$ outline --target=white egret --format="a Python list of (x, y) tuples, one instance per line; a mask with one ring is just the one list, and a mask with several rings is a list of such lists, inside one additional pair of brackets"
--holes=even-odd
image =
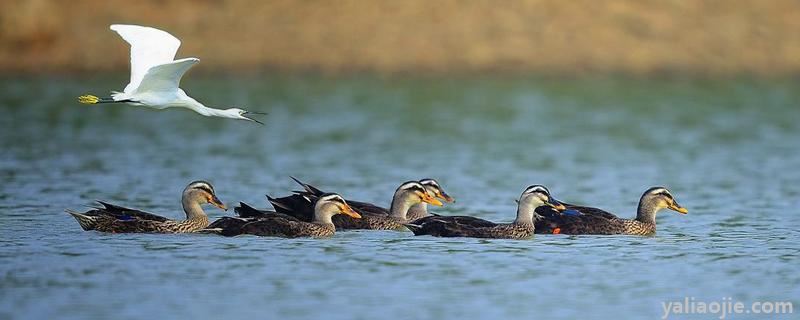
[(179, 39), (164, 31), (155, 28), (133, 25), (114, 24), (109, 28), (116, 32), (127, 42), (131, 45), (131, 72), (130, 83), (124, 88), (123, 92), (113, 92), (110, 98), (102, 98), (92, 95), (84, 95), (79, 97), (79, 102), (86, 104), (111, 103), (125, 103), (137, 106), (143, 106), (158, 109), (177, 107), (187, 108), (205, 116), (238, 119), (256, 122), (262, 124), (260, 121), (247, 117), (248, 114), (265, 114), (257, 112), (251, 112), (237, 108), (221, 109), (207, 107), (186, 94), (179, 86), (182, 77), (199, 59), (194, 57), (173, 60), (181, 43)]

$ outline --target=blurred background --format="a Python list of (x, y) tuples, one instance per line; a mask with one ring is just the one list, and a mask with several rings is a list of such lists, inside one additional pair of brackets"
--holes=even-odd
[(442, 0), (438, 1), (176, 1), (172, 0), (104, 1), (11, 0), (0, 3), (0, 71), (22, 73), (124, 71), (128, 63), (127, 48), (107, 26), (113, 23), (143, 24), (167, 30), (183, 41), (178, 57), (190, 56), (201, 57), (203, 65), (192, 72), (252, 72), (274, 70), (346, 73), (368, 71), (382, 73), (453, 73), (500, 72), (569, 75), (603, 72), (643, 75), (687, 73), (704, 76), (725, 76), (751, 74), (763, 76), (796, 75), (800, 69), (800, 36), (800, 3), (792, 0), (759, 1), (683, 0), (647, 1), (625, 0), (601, 1), (582, 0), (574, 1), (536, 0), (507, 2)]
[[(653, 318), (664, 316), (662, 303), (692, 298), (696, 301), (789, 301), (800, 307), (800, 213), (800, 1), (666, 1), (449, 1), (188, 1), (0, 0), (0, 291), (0, 319), (41, 319), (242, 318), (319, 319)], [(639, 197), (649, 186), (666, 185), (690, 214), (659, 213), (656, 237), (623, 237), (538, 235), (528, 241), (416, 237), (405, 231), (340, 231), (330, 239), (225, 238), (208, 235), (103, 234), (83, 231), (63, 209), (81, 210), (98, 199), (181, 219), (180, 192), (191, 180), (207, 179), (230, 208), (242, 201), (268, 209), (264, 194), (281, 196), (297, 188), (288, 175), (349, 198), (388, 206), (394, 189), (404, 181), (434, 177), (457, 202), (430, 210), (443, 215), (471, 215), (503, 223), (513, 220), (516, 199), (528, 184), (544, 184), (562, 201), (600, 207), (626, 218), (635, 216)], [(268, 112), (263, 125), (201, 116), (185, 110), (156, 111), (122, 105), (80, 105), (75, 98), (87, 92), (102, 96), (125, 87), (129, 78), (129, 46), (108, 27), (115, 22), (163, 28), (183, 41), (176, 57), (198, 57), (202, 61), (185, 75), (180, 87), (207, 106)], [(211, 220), (235, 214), (208, 208)], [(789, 319), (792, 315), (769, 314), (770, 318)]]

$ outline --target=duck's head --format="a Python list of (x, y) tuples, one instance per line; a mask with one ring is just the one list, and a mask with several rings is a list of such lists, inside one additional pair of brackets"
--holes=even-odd
[(315, 212), (324, 215), (328, 215), (332, 216), (338, 214), (343, 214), (355, 218), (361, 218), (361, 215), (352, 208), (346, 202), (340, 195), (333, 193), (326, 193), (319, 197), (315, 205)]
[(552, 197), (548, 189), (541, 185), (531, 185), (524, 190), (518, 201), (520, 208), (524, 206), (528, 207), (531, 211), (541, 206), (548, 206), (558, 211), (562, 211), (566, 209), (563, 204)]
[(431, 193), (420, 183), (416, 181), (409, 181), (400, 185), (395, 192), (394, 198), (399, 199), (411, 205), (415, 205), (419, 203), (426, 203), (438, 206), (443, 206), (442, 202), (435, 198), (435, 196)]
[(445, 202), (450, 203), (455, 202), (455, 199), (446, 193), (436, 180), (428, 178), (419, 181), (420, 184), (423, 185), (427, 192), (435, 197), (445, 201)]
[(194, 202), (201, 205), (206, 204), (211, 204), (223, 210), (227, 210), (227, 208), (223, 202), (216, 196), (214, 188), (209, 182), (198, 180), (190, 183), (183, 191), (183, 202), (187, 201)]
[(229, 118), (236, 119), (244, 120), (258, 123), (263, 125), (263, 122), (247, 116), (250, 115), (264, 115), (267, 113), (249, 111), (238, 108), (231, 108), (223, 110), (224, 116)]
[(645, 206), (649, 207), (654, 213), (662, 209), (669, 209), (684, 214), (688, 214), (688, 209), (678, 204), (669, 190), (664, 187), (653, 187), (645, 191), (640, 200), (640, 207)]

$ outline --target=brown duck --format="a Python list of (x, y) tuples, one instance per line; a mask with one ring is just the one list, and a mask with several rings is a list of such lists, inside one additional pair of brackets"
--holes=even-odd
[(315, 201), (313, 218), (308, 222), (299, 220), (289, 215), (270, 211), (261, 211), (243, 203), (235, 209), (239, 217), (225, 217), (214, 222), (205, 230), (218, 233), (227, 236), (234, 236), (244, 234), (292, 238), (301, 237), (329, 237), (334, 235), (336, 228), (332, 220), (335, 215), (343, 214), (355, 219), (361, 218), (359, 214), (350, 207), (342, 197), (336, 194), (324, 194)]
[(217, 197), (211, 184), (204, 181), (194, 181), (185, 188), (182, 194), (182, 204), (187, 219), (180, 221), (137, 210), (98, 201), (104, 207), (81, 213), (67, 209), (66, 212), (72, 215), (85, 231), (93, 230), (112, 233), (179, 233), (194, 232), (207, 227), (209, 223), (208, 217), (201, 206), (205, 204), (211, 204), (227, 211), (225, 206)]
[[(416, 181), (410, 181), (402, 184), (398, 187), (394, 194), (390, 208), (386, 209), (369, 203), (348, 201), (363, 218), (355, 219), (345, 216), (337, 216), (333, 218), (333, 222), (338, 229), (404, 230), (404, 224), (411, 221), (406, 215), (412, 208), (423, 203), (441, 206), (442, 202), (438, 200), (420, 183)], [(302, 221), (309, 221), (312, 217), (312, 205), (317, 197), (322, 191), (310, 185), (301, 182), (294, 179), (304, 187), (305, 191), (300, 191), (293, 195), (280, 198), (267, 197), (277, 212), (290, 215)], [(452, 201), (451, 197), (439, 189), (438, 195)], [(421, 215), (423, 209), (427, 215), (427, 208), (419, 208), (415, 214)]]
[(636, 219), (624, 219), (608, 212), (597, 208), (565, 204), (567, 211), (557, 212), (543, 208), (538, 208), (537, 212), (543, 217), (536, 222), (536, 233), (557, 234), (568, 234), (572, 235), (583, 234), (614, 235), (622, 234), (631, 235), (652, 235), (656, 233), (656, 214), (663, 209), (669, 209), (685, 215), (689, 211), (677, 203), (670, 191), (663, 187), (653, 187), (644, 192), (640, 199)]
[(536, 207), (547, 206), (557, 210), (563, 210), (564, 206), (551, 197), (547, 188), (540, 185), (534, 185), (529, 187), (523, 192), (518, 201), (518, 205), (516, 218), (512, 223), (500, 224), (469, 216), (432, 216), (423, 218), (405, 225), (416, 235), (428, 235), (440, 237), (464, 237), (487, 238), (523, 239), (531, 237), (534, 233), (534, 221), (538, 215), (535, 211)]

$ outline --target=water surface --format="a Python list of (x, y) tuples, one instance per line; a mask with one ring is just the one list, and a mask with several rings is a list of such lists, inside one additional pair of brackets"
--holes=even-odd
[[(121, 74), (94, 78), (37, 78), (0, 80), (0, 178), (0, 318), (242, 318), (252, 316), (287, 319), (323, 318), (338, 319), (413, 318), (417, 319), (514, 317), (655, 318), (663, 315), (661, 302), (693, 297), (713, 302), (728, 297), (743, 301), (800, 301), (799, 247), (800, 167), (800, 87), (795, 82), (734, 80), (714, 81), (599, 79), (567, 80), (500, 78), (472, 79), (278, 76), (263, 78), (192, 78), (182, 87), (209, 105), (238, 106), (269, 112), (265, 127), (232, 120), (209, 119), (181, 110), (155, 112), (126, 106), (77, 105), (75, 97), (88, 91), (99, 93), (121, 88), (126, 79)], [(512, 221), (517, 197), (528, 184), (546, 184), (560, 200), (603, 207), (622, 216), (633, 217), (640, 194), (651, 185), (666, 185), (691, 213), (660, 212), (656, 237), (540, 236), (524, 241), (413, 237), (410, 233), (383, 231), (340, 232), (330, 239), (225, 238), (209, 235), (112, 235), (82, 231), (64, 208), (80, 209), (98, 198), (176, 218), (181, 217), (180, 190), (193, 179), (212, 181), (221, 199), (232, 206), (240, 200), (266, 208), (265, 194), (282, 195), (295, 188), (289, 174), (350, 198), (387, 204), (394, 189), (403, 181), (433, 176), (458, 202), (435, 210), (441, 214), (473, 215), (496, 221)], [(212, 219), (233, 213), (207, 208)]]

